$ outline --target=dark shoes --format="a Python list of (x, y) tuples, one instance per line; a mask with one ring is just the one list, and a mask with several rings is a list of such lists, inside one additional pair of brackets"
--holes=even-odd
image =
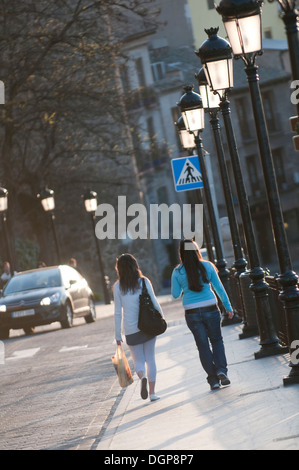
[(229, 379), (226, 375), (227, 374), (221, 373), (216, 375), (218, 376), (217, 377), (220, 382), (222, 386), (227, 386), (231, 384), (229, 383), (231, 383)]
[(214, 382), (210, 384), (211, 391), (212, 390), (216, 390), (220, 388), (219, 382)]
[(220, 374), (217, 374), (217, 379), (213, 380), (214, 379), (210, 378), (209, 382), (211, 390), (216, 390), (220, 388), (220, 384), (222, 386), (226, 386), (230, 385), (231, 382), (230, 381), (226, 374), (222, 373), (218, 373)]
[(147, 378), (145, 377), (144, 376), (141, 380), (141, 385), (140, 394), (142, 399), (144, 399), (144, 400), (148, 398), (147, 382)]

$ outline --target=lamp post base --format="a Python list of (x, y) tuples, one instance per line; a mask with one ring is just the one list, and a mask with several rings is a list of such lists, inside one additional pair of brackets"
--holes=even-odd
[(258, 336), (259, 335), (259, 331), (257, 327), (251, 327), (245, 324), (244, 324), (242, 333), (239, 334), (239, 339), (246, 339), (254, 336)]
[(292, 369), (289, 375), (284, 377), (283, 378), (283, 382), (284, 386), (296, 384), (299, 384), (299, 367), (295, 366), (297, 367), (292, 367)]
[(255, 359), (259, 359), (275, 355), (278, 355), (288, 353), (289, 350), (288, 347), (284, 347), (279, 344), (275, 344), (263, 345), (259, 351), (255, 353), (254, 354)]

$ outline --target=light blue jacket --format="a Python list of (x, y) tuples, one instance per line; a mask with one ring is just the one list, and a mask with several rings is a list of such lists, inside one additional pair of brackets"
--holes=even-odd
[(186, 270), (182, 264), (177, 267), (173, 270), (171, 281), (171, 293), (174, 298), (178, 298), (183, 293), (183, 305), (192, 308), (192, 305), (200, 302), (214, 300), (217, 304), (217, 298), (213, 291), (213, 289), (221, 300), (226, 311), (229, 312), (233, 310), (227, 294), (213, 264), (207, 261), (202, 261), (206, 270), (209, 283), (202, 282), (203, 288), (201, 292), (191, 291), (188, 286), (188, 282)]

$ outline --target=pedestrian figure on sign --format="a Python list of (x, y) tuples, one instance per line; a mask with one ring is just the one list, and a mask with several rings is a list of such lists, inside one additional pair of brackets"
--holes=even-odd
[(194, 170), (190, 165), (191, 164), (187, 163), (187, 167), (185, 171), (185, 174), (187, 171), (186, 182), (186, 183), (190, 181), (189, 177), (190, 178), (191, 176), (191, 182), (195, 181), (196, 183), (196, 178), (191, 174), (195, 171)]

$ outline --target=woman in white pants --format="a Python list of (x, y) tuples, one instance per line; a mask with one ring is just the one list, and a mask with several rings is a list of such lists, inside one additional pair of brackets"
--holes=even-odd
[(116, 342), (120, 345), (122, 341), (121, 327), (123, 319), (123, 325), (127, 344), (129, 348), (134, 364), (135, 370), (141, 382), (141, 395), (142, 399), (147, 399), (149, 393), (151, 402), (160, 398), (155, 394), (156, 374), (155, 347), (156, 337), (151, 336), (142, 332), (138, 328), (139, 304), (139, 299), (142, 289), (142, 278), (144, 278), (148, 292), (156, 309), (163, 313), (155, 295), (152, 285), (148, 278), (143, 276), (136, 259), (130, 254), (126, 253), (121, 255), (117, 260), (115, 267), (118, 275), (119, 280), (113, 286), (114, 301), (115, 331)]

